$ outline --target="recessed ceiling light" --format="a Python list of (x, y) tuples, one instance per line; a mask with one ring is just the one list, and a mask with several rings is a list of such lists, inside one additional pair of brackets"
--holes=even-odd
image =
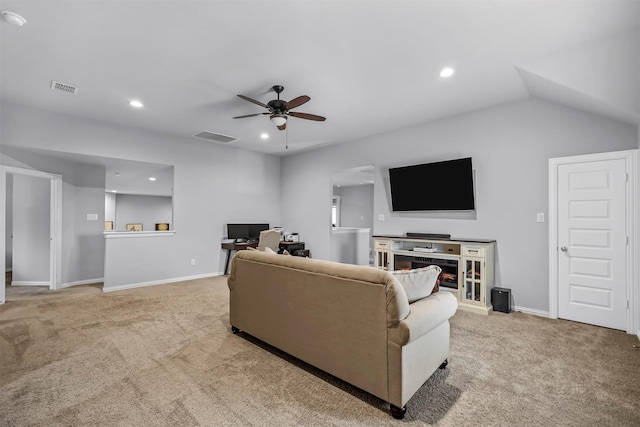
[(455, 71), (453, 68), (447, 67), (443, 69), (442, 69), (439, 75), (442, 77), (448, 77), (452, 76), (455, 72)]
[(110, 192), (114, 193), (117, 193), (117, 190), (113, 190)]
[(154, 177), (149, 177), (148, 179), (151, 181), (156, 181), (156, 178)]
[(130, 104), (132, 107), (141, 108), (143, 107), (143, 105), (140, 101), (136, 100), (132, 100), (130, 103)]
[(263, 133), (260, 135), (261, 139), (268, 139), (269, 137), (270, 136), (266, 133)]
[(27, 22), (25, 18), (13, 12), (7, 11), (2, 11), (1, 14), (5, 21), (14, 25), (21, 26), (22, 26)]

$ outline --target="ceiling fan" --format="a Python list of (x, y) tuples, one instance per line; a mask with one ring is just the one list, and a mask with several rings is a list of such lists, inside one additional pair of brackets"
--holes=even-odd
[(318, 121), (326, 121), (325, 117), (312, 114), (290, 111), (292, 109), (304, 104), (310, 100), (310, 97), (305, 95), (297, 97), (288, 102), (280, 99), (280, 94), (285, 88), (280, 85), (275, 85), (271, 89), (277, 93), (277, 99), (270, 101), (266, 104), (246, 96), (242, 95), (237, 95), (242, 99), (266, 108), (269, 112), (258, 113), (232, 117), (236, 119), (251, 117), (262, 115), (270, 115), (270, 120), (276, 125), (279, 130), (285, 130), (288, 116), (309, 120)]

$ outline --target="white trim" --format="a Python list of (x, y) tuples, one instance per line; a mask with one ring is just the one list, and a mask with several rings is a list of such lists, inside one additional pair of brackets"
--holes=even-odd
[(558, 238), (557, 221), (557, 176), (558, 165), (620, 159), (625, 159), (629, 179), (626, 190), (626, 216), (627, 220), (626, 231), (630, 241), (626, 251), (627, 260), (627, 298), (629, 303), (626, 332), (630, 334), (640, 334), (640, 285), (639, 268), (636, 261), (640, 243), (640, 225), (638, 217), (640, 210), (638, 189), (640, 177), (638, 173), (638, 149), (556, 158), (549, 159), (549, 264), (549, 318), (558, 319), (558, 287), (557, 242)]
[(169, 231), (104, 231), (103, 234), (105, 239), (126, 238), (153, 237), (169, 237), (175, 235), (175, 230), (171, 230)]
[(547, 318), (550, 318), (550, 313), (547, 311), (518, 306), (513, 306), (513, 311), (525, 313)]
[(102, 283), (104, 282), (104, 278), (98, 278), (94, 279), (90, 279), (72, 282), (65, 283), (60, 285), (57, 289), (62, 289), (75, 286), (91, 284)]
[[(2, 248), (0, 260), (0, 270), (6, 270), (6, 227), (7, 229), (6, 222), (6, 174), (3, 168), (0, 166), (0, 241), (0, 248)], [(0, 286), (0, 305), (5, 303), (5, 285)]]
[(12, 281), (10, 286), (43, 286), (50, 287), (51, 283), (50, 281), (39, 281), (41, 282), (33, 281)]
[(549, 190), (549, 210), (547, 216), (549, 220), (549, 238), (548, 242), (549, 246), (548, 254), (549, 258), (549, 317), (553, 319), (558, 319), (558, 286), (557, 279), (558, 275), (557, 244), (558, 237), (557, 228), (557, 210), (558, 212), (557, 200), (558, 160), (553, 158), (549, 160), (549, 177), (548, 182)]
[[(50, 289), (55, 290), (61, 282), (62, 260), (62, 175), (35, 170), (3, 165), (0, 165), (0, 221), (3, 225), (0, 230), (0, 248), (2, 248), (2, 253), (6, 253), (6, 241), (5, 237), (6, 231), (6, 174), (17, 174), (43, 178), (51, 180), (50, 228), (51, 232), (50, 241), (50, 264), (49, 269), (50, 275), (48, 285)], [(5, 304), (5, 291), (4, 287), (0, 287), (0, 304)], [(4, 255), (0, 261), (0, 271), (6, 269)]]
[(630, 241), (628, 247), (628, 270), (630, 284), (628, 297), (629, 303), (628, 318), (629, 320), (627, 333), (636, 334), (640, 337), (640, 268), (637, 261), (640, 254), (640, 181), (639, 160), (640, 150), (633, 150), (627, 159), (627, 167), (629, 176), (627, 192), (629, 204), (628, 210), (632, 213), (628, 219), (629, 235)]
[(166, 279), (154, 281), (144, 282), (123, 285), (108, 287), (103, 287), (103, 292), (108, 292), (124, 290), (150, 286), (168, 284), (177, 282), (194, 280), (199, 279), (219, 276), (223, 276), (223, 273), (219, 272), (215, 272), (217, 273), (212, 273), (197, 275), (182, 277), (178, 278)]
[(345, 227), (333, 227), (332, 229), (332, 233), (335, 234), (348, 234), (361, 233), (368, 234), (371, 232), (371, 228), (365, 228)]

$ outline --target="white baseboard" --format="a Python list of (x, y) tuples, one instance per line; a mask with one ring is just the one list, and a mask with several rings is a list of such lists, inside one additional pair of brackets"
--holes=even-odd
[(99, 283), (104, 281), (104, 279), (102, 278), (96, 278), (94, 279), (93, 279), (78, 281), (66, 283), (59, 286), (58, 289), (62, 289), (74, 286), (90, 284)]
[(50, 287), (51, 283), (47, 281), (47, 282), (26, 281), (12, 281), (10, 286), (43, 286)]
[(544, 311), (540, 310), (517, 306), (513, 306), (513, 311), (517, 311), (528, 314), (531, 314), (543, 317), (550, 318), (550, 314), (548, 311)]
[(223, 275), (220, 271), (215, 273), (211, 273), (199, 275), (189, 276), (177, 278), (166, 279), (155, 281), (144, 282), (129, 284), (108, 287), (104, 286), (103, 288), (103, 292), (110, 292), (143, 287), (150, 286), (168, 284), (182, 281), (186, 281), (219, 276)]

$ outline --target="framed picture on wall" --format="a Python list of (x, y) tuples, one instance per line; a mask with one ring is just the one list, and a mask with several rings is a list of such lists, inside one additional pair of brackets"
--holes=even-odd
[(114, 226), (113, 221), (105, 221), (104, 226), (104, 230), (107, 231), (112, 231)]
[(129, 231), (143, 231), (143, 225), (140, 223), (135, 223), (133, 224), (126, 224), (126, 229)]
[(169, 229), (169, 223), (156, 223), (155, 226), (155, 230), (158, 231), (168, 231)]

